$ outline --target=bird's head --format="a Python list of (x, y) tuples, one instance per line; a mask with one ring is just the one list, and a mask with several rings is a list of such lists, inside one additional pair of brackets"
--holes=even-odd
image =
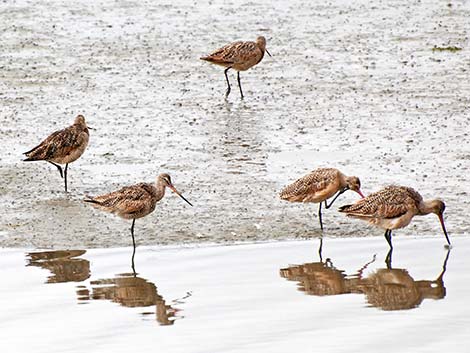
[(166, 173), (161, 173), (157, 178), (157, 183), (159, 182), (163, 183), (164, 186), (167, 187), (179, 196), (186, 202), (190, 205), (193, 206), (177, 189), (173, 186), (170, 175)]
[(365, 197), (360, 190), (361, 185), (360, 180), (359, 178), (355, 176), (350, 176), (352, 177), (346, 177), (346, 180), (347, 188), (351, 190), (356, 192), (363, 198)]

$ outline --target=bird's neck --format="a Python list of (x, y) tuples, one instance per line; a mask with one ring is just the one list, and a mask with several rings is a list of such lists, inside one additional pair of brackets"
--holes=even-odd
[(165, 191), (166, 187), (163, 181), (161, 180), (157, 180), (156, 185), (156, 196), (157, 200), (159, 200), (163, 198), (165, 194)]
[(422, 201), (418, 206), (418, 210), (420, 215), (426, 215), (434, 212), (434, 205), (432, 200), (428, 200), (426, 201)]

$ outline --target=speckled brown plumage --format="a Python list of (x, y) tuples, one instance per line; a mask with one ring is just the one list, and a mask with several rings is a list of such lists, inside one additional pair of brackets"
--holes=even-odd
[(421, 195), (416, 191), (409, 187), (391, 185), (362, 199), (351, 205), (342, 206), (339, 211), (347, 214), (348, 216), (364, 220), (374, 225), (386, 230), (385, 237), (392, 249), (391, 236), (391, 230), (406, 227), (415, 215), (425, 215), (432, 213), (438, 215), (443, 231), (448, 243), (450, 243), (444, 223), (443, 218), (443, 213), (445, 209), (445, 204), (440, 200), (434, 200), (424, 201)]
[[(28, 158), (24, 159), (24, 161), (46, 161), (57, 167), (62, 177), (64, 177), (65, 186), (65, 190), (67, 193), (67, 172), (68, 164), (73, 162), (79, 158), (84, 152), (88, 144), (89, 138), (89, 132), (84, 118), (82, 115), (78, 115), (75, 120), (74, 124), (62, 130), (54, 132), (38, 145), (32, 149), (24, 153)], [(65, 164), (65, 170), (63, 174), (62, 167), (57, 164)]]
[(399, 217), (410, 211), (417, 213), (419, 205), (423, 200), (420, 194), (410, 187), (397, 186), (391, 185), (377, 192), (373, 193), (351, 205), (341, 206), (340, 211), (348, 214), (349, 216), (371, 218), (369, 217), (380, 218), (390, 218)]
[(256, 42), (246, 41), (240, 41), (234, 42), (216, 50), (207, 56), (199, 58), (202, 60), (221, 66), (226, 67), (225, 74), (228, 86), (226, 96), (230, 94), (231, 87), (228, 79), (227, 72), (229, 69), (233, 69), (237, 71), (237, 77), (241, 95), (243, 99), (243, 94), (240, 82), (239, 71), (245, 71), (257, 64), (263, 59), (265, 52), (269, 53), (266, 49), (266, 39), (262, 36), (257, 38)]
[(158, 175), (155, 184), (145, 183), (141, 183), (124, 187), (116, 191), (95, 197), (89, 196), (83, 201), (90, 203), (97, 208), (117, 215), (125, 219), (132, 219), (131, 233), (133, 242), (134, 250), (132, 258), (132, 266), (134, 270), (135, 243), (134, 232), (135, 219), (144, 217), (154, 211), (157, 202), (164, 198), (166, 186), (174, 192), (190, 205), (193, 205), (180, 194), (173, 185), (170, 176), (165, 173)]
[(29, 151), (24, 153), (28, 157), (23, 161), (38, 161), (42, 160), (49, 161), (60, 164), (65, 164), (73, 162), (81, 156), (85, 150), (89, 140), (89, 132), (84, 117), (80, 114), (75, 120), (74, 124), (64, 129), (54, 132), (38, 145)]
[(148, 183), (141, 183), (124, 187), (116, 191), (84, 200), (93, 203), (96, 207), (108, 212), (117, 214), (119, 216), (125, 219), (136, 219), (144, 217), (154, 211), (157, 202), (163, 198), (165, 191), (165, 184), (156, 182), (158, 183), (156, 185)]
[[(280, 198), (287, 201), (294, 202), (308, 202), (319, 203), (319, 210), (318, 214), (321, 228), (323, 230), (321, 210), (321, 203), (325, 201), (325, 207), (329, 208), (338, 197), (348, 189), (355, 191), (363, 197), (360, 188), (360, 182), (359, 178), (352, 176), (346, 176), (337, 169), (333, 168), (318, 168), (287, 186), (280, 192)], [(326, 200), (336, 195), (329, 205), (327, 204)]]

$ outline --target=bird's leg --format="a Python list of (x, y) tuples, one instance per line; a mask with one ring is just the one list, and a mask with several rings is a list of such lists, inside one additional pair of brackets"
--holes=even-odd
[(231, 67), (229, 67), (225, 69), (224, 72), (227, 83), (227, 87), (226, 96), (225, 94), (226, 98), (227, 98), (231, 91), (231, 88), (227, 73), (228, 71)]
[(243, 100), (244, 96), (242, 90), (240, 79), (240, 73), (241, 72), (237, 71), (237, 78), (238, 84), (240, 91), (241, 97)]
[(391, 236), (392, 232), (392, 230), (390, 229), (388, 229), (386, 230), (384, 235), (390, 247), (390, 249), (393, 249)]
[(323, 238), (323, 234), (320, 238), (320, 243), (318, 251), (319, 257), (320, 258), (320, 262), (324, 262), (322, 260), (322, 254)]
[(321, 210), (322, 202), (320, 202), (319, 204), (318, 215), (321, 229), (323, 232), (322, 216)]
[(385, 262), (387, 266), (387, 269), (392, 269), (392, 260), (393, 248), (390, 248), (390, 249), (386, 257)]
[(134, 274), (134, 278), (136, 275), (134, 260), (136, 249), (135, 239), (134, 236), (134, 230), (135, 220), (134, 218), (132, 224), (131, 228), (131, 232), (133, 244), (133, 250), (131, 266)]
[(344, 188), (338, 192), (328, 206), (327, 201), (326, 199), (325, 201), (325, 205), (326, 209), (329, 209), (333, 204), (338, 197), (346, 191), (348, 190), (348, 188)]
[(62, 167), (50, 161), (48, 161), (48, 162), (58, 168), (59, 172), (60, 172), (61, 178), (63, 178), (63, 174)]
[(65, 189), (66, 194), (67, 192), (67, 177), (68, 163), (67, 163), (64, 170), (64, 175)]

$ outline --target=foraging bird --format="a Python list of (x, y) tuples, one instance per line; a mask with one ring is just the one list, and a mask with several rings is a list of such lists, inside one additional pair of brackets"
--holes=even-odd
[(231, 88), (227, 74), (228, 70), (233, 69), (237, 71), (237, 79), (240, 91), (241, 98), (244, 98), (240, 81), (240, 71), (245, 71), (257, 64), (263, 59), (265, 51), (270, 57), (271, 55), (266, 48), (266, 38), (260, 35), (255, 42), (247, 41), (246, 42), (240, 41), (234, 42), (214, 51), (214, 52), (205, 57), (201, 57), (200, 59), (218, 65), (226, 67), (224, 72), (228, 87), (226, 93), (226, 98), (230, 94)]
[(432, 200), (424, 201), (421, 195), (416, 191), (409, 187), (391, 185), (362, 199), (351, 205), (342, 206), (339, 210), (351, 217), (361, 219), (381, 228), (385, 229), (385, 237), (390, 247), (393, 248), (391, 238), (392, 230), (402, 228), (408, 225), (415, 215), (426, 215), (430, 213), (434, 213), (438, 216), (445, 236), (448, 244), (450, 245), (450, 241), (444, 224), (443, 215), (445, 208), (444, 202), (440, 200)]
[[(337, 169), (333, 168), (318, 168), (284, 188), (280, 193), (280, 198), (292, 202), (308, 202), (319, 203), (318, 215), (321, 229), (323, 231), (322, 215), (321, 210), (323, 200), (325, 203), (325, 208), (330, 208), (336, 199), (347, 190), (352, 190), (356, 192), (362, 197), (365, 197), (360, 190), (360, 181), (358, 177), (352, 176), (346, 176)], [(335, 195), (332, 201), (328, 205), (327, 200)]]
[[(75, 119), (74, 124), (62, 130), (54, 132), (38, 145), (29, 151), (24, 153), (28, 157), (22, 161), (40, 161), (44, 160), (57, 167), (65, 183), (65, 192), (67, 192), (67, 174), (68, 164), (73, 162), (79, 158), (84, 152), (88, 144), (89, 138), (89, 132), (86, 124), (85, 119), (82, 115), (78, 115)], [(59, 164), (65, 164), (64, 172)]]
[(165, 173), (158, 175), (155, 184), (147, 183), (141, 183), (125, 187), (113, 192), (99, 196), (93, 197), (89, 196), (83, 201), (91, 203), (96, 207), (105, 211), (116, 214), (120, 217), (126, 219), (132, 219), (131, 233), (133, 242), (134, 249), (135, 251), (135, 245), (134, 230), (135, 220), (146, 216), (155, 210), (156, 203), (164, 197), (166, 186), (174, 192), (190, 205), (193, 205), (180, 193), (179, 193), (173, 185), (169, 175)]

